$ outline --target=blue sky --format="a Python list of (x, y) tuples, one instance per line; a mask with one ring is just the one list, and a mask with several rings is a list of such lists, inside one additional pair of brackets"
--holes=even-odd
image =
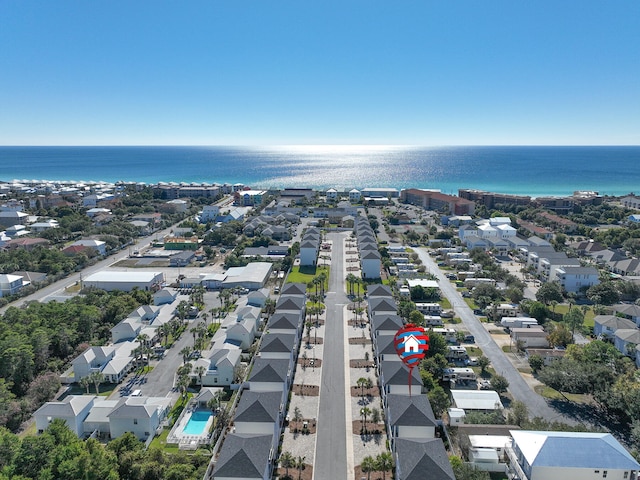
[(31, 1), (3, 0), (0, 9), (0, 145), (248, 145), (271, 144), (548, 145), (640, 144), (640, 4), (637, 0), (527, 1), (520, 0), (362, 1), (356, 0), (234, 1)]

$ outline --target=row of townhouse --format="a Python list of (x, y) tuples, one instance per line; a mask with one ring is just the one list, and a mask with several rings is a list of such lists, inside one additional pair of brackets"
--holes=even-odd
[(600, 283), (598, 270), (594, 267), (583, 267), (579, 259), (567, 257), (566, 253), (562, 252), (556, 252), (554, 248), (549, 244), (543, 244), (539, 242), (537, 245), (526, 246), (519, 249), (520, 256), (525, 261), (526, 265), (534, 270), (539, 279), (545, 282), (558, 281), (566, 292), (576, 292), (583, 290)]
[(616, 349), (622, 354), (635, 359), (636, 364), (640, 369), (640, 306), (632, 304), (617, 304), (612, 307), (612, 314), (602, 315), (597, 315), (594, 319), (594, 334), (599, 338), (606, 339), (612, 341)]
[(260, 347), (254, 359), (248, 382), (248, 388), (242, 392), (233, 421), (233, 432), (228, 434), (225, 439), (213, 469), (211, 478), (216, 479), (241, 478), (248, 480), (270, 480), (277, 460), (278, 446), (286, 412), (286, 406), (300, 343), (305, 315), (306, 301), (306, 285), (299, 283), (291, 283), (284, 286), (273, 315), (269, 319)]
[(283, 214), (294, 215), (301, 217), (323, 218), (328, 219), (330, 223), (340, 223), (341, 219), (346, 216), (351, 216), (355, 217), (358, 213), (360, 207), (353, 205), (349, 202), (343, 201), (339, 202), (333, 206), (306, 206), (293, 204), (287, 200), (281, 199), (272, 201), (264, 210), (264, 214), (274, 216)]
[(603, 267), (616, 274), (623, 276), (640, 276), (640, 259), (629, 257), (623, 251), (609, 249), (600, 243), (591, 241), (582, 241), (571, 244), (571, 247), (580, 255), (591, 257), (595, 263)]
[(117, 438), (128, 432), (132, 433), (143, 442), (154, 436), (169, 412), (171, 405), (171, 399), (166, 397), (155, 397), (131, 396), (113, 400), (93, 395), (70, 395), (59, 401), (47, 402), (34, 413), (37, 433), (42, 433), (54, 419), (61, 419), (78, 437), (83, 438), (96, 435), (102, 438), (112, 439)]
[(292, 226), (300, 222), (299, 217), (291, 214), (280, 214), (276, 216), (263, 215), (253, 218), (243, 226), (243, 232), (246, 236), (251, 237), (260, 235), (271, 238), (275, 240), (284, 241), (292, 239)]
[[(237, 368), (241, 365), (243, 352), (248, 350), (260, 334), (261, 314), (262, 309), (268, 297), (268, 292), (265, 288), (251, 293), (247, 297), (247, 303), (232, 314), (225, 317), (214, 338), (213, 345), (208, 355), (198, 359), (194, 362), (194, 368), (191, 376), (194, 382), (204, 387), (227, 387), (235, 383)], [(194, 373), (202, 370), (198, 367), (203, 367), (202, 374)]]
[(124, 378), (135, 366), (136, 355), (135, 351), (140, 345), (139, 338), (144, 338), (146, 345), (153, 345), (159, 337), (159, 328), (173, 318), (179, 301), (175, 292), (165, 289), (155, 293), (154, 298), (155, 305), (144, 305), (137, 308), (111, 329), (112, 344), (105, 346), (93, 346), (88, 348), (72, 361), (73, 376), (65, 372), (61, 377), (62, 383), (78, 382), (96, 372), (101, 373), (104, 377), (105, 381), (111, 383), (120, 383)]
[(368, 312), (375, 356), (377, 360), (379, 379), (383, 396), (382, 400), (391, 451), (395, 461), (395, 478), (399, 480), (410, 480), (428, 478), (439, 480), (451, 480), (455, 478), (442, 440), (436, 436), (437, 422), (427, 397), (423, 393), (423, 383), (416, 368), (410, 372), (395, 352), (394, 341), (395, 334), (403, 325), (403, 321), (397, 314), (397, 305), (388, 286), (377, 284), (367, 286)]
[(358, 216), (355, 220), (354, 227), (360, 258), (362, 277), (364, 279), (373, 279), (380, 278), (382, 265), (381, 256), (379, 252), (375, 234), (367, 218), (363, 216)]
[(222, 207), (219, 205), (214, 204), (210, 205), (205, 205), (202, 211), (197, 214), (195, 218), (197, 222), (204, 223), (212, 222), (215, 223), (227, 223), (231, 221), (243, 221), (251, 208), (249, 207), (227, 207), (229, 206)]

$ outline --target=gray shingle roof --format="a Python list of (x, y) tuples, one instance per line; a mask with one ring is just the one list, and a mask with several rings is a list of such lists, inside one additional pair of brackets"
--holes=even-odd
[(264, 335), (261, 343), (260, 352), (292, 352), (295, 345), (295, 334), (274, 333), (276, 334), (269, 333)]
[(282, 295), (289, 294), (299, 294), (306, 295), (306, 285), (303, 283), (288, 283), (283, 286), (281, 291)]
[(254, 364), (249, 381), (260, 382), (267, 382), (271, 383), (276, 382), (285, 382), (289, 368), (289, 360), (283, 359), (270, 359), (256, 358)]
[(397, 469), (399, 472), (398, 480), (456, 480), (441, 438), (420, 440), (396, 439), (396, 455)]
[(373, 315), (371, 319), (372, 330), (375, 332), (378, 331), (396, 331), (403, 326), (402, 318), (400, 316), (393, 314), (380, 314), (378, 315)]
[(301, 318), (298, 313), (284, 312), (277, 312), (270, 317), (268, 324), (268, 328), (281, 329), (290, 329), (297, 330), (299, 326)]
[[(409, 373), (409, 368), (404, 365), (404, 363), (395, 361), (382, 361), (381, 364), (385, 385), (408, 385)], [(420, 376), (418, 367), (417, 368), (412, 369), (412, 385), (423, 385), (423, 382)]]
[(275, 423), (278, 419), (282, 397), (282, 392), (258, 392), (244, 391), (237, 408), (235, 418), (235, 422), (248, 422), (271, 423)]
[(387, 397), (387, 402), (388, 418), (392, 425), (407, 426), (436, 426), (436, 421), (430, 403), (425, 395), (415, 395), (411, 396), (390, 394)]
[(389, 286), (378, 284), (373, 285), (367, 285), (367, 297), (376, 297), (381, 296), (392, 297), (392, 292)]
[(264, 473), (269, 462), (269, 458), (273, 437), (272, 435), (249, 434), (229, 434), (226, 438), (221, 449), (220, 454), (213, 473), (214, 478), (226, 477), (231, 478), (254, 479), (260, 479), (264, 478)]

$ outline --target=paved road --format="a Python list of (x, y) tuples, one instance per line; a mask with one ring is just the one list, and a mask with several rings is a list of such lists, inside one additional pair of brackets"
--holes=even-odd
[(332, 267), (329, 280), (329, 290), (325, 299), (327, 310), (325, 329), (322, 375), (319, 403), (318, 426), (316, 444), (315, 465), (322, 468), (314, 467), (314, 480), (331, 480), (348, 478), (347, 472), (346, 421), (345, 396), (351, 393), (345, 391), (345, 365), (347, 353), (344, 348), (345, 322), (343, 315), (343, 306), (349, 302), (344, 292), (343, 263), (344, 253), (342, 235), (337, 233), (330, 233), (326, 237), (333, 242), (332, 255)]
[[(49, 285), (26, 297), (20, 299), (0, 309), (0, 314), (4, 312), (9, 306), (22, 307), (26, 302), (37, 301), (41, 301), (46, 298), (55, 294), (61, 294), (65, 287), (72, 285), (79, 281), (81, 277), (85, 278), (92, 274), (105, 269), (112, 264), (129, 257), (129, 249), (126, 248), (118, 252), (77, 273), (72, 274), (65, 278)], [(164, 230), (156, 232), (148, 237), (142, 237), (136, 240), (135, 248), (140, 249), (144, 248), (150, 244), (154, 239), (161, 238), (169, 233), (175, 227), (173, 226)]]
[(538, 416), (550, 421), (560, 421), (573, 425), (577, 423), (574, 419), (567, 417), (550, 407), (545, 399), (534, 391), (526, 382), (518, 371), (511, 363), (501, 349), (482, 325), (456, 289), (443, 274), (428, 254), (421, 248), (417, 248), (416, 251), (429, 272), (435, 274), (438, 278), (441, 291), (450, 302), (456, 313), (461, 319), (465, 327), (475, 338), (476, 342), (483, 352), (491, 361), (492, 366), (497, 373), (505, 377), (509, 383), (509, 390), (514, 398), (523, 402), (528, 406), (530, 417)]

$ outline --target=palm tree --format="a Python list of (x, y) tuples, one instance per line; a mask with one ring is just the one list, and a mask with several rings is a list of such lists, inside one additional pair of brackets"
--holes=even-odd
[(285, 477), (290, 478), (289, 475), (289, 468), (293, 467), (295, 463), (295, 459), (292, 454), (288, 451), (284, 451), (280, 456), (279, 463), (282, 468), (285, 468)]
[(362, 408), (360, 412), (363, 417), (363, 429), (365, 435), (367, 432), (367, 417), (371, 412), (372, 411), (366, 406)]
[(361, 395), (364, 401), (364, 389), (367, 384), (367, 378), (363, 377), (360, 377), (357, 381), (357, 386), (361, 388)]
[(367, 480), (371, 480), (370, 479), (371, 472), (376, 471), (377, 467), (377, 463), (375, 459), (371, 456), (367, 456), (362, 459), (361, 466), (362, 472), (367, 474)]
[(298, 480), (300, 480), (302, 471), (305, 467), (305, 465), (304, 461), (306, 458), (306, 456), (298, 456), (295, 462), (295, 466), (298, 470)]
[(158, 329), (158, 331), (160, 335), (161, 339), (161, 343), (162, 345), (162, 340), (164, 337), (165, 343), (164, 341), (165, 345), (168, 340), (168, 337), (171, 331), (171, 326), (167, 323), (163, 323)]
[(186, 346), (180, 350), (180, 354), (182, 355), (183, 360), (183, 364), (186, 364), (190, 354), (191, 354), (191, 348), (187, 346)]
[(79, 382), (82, 387), (86, 388), (86, 392), (88, 396), (89, 393), (89, 387), (91, 383), (90, 378), (87, 376), (81, 378), (80, 382)]
[(103, 374), (99, 372), (93, 372), (88, 376), (89, 380), (94, 386), (96, 391), (96, 395), (99, 395), (99, 385), (105, 381), (105, 378)]
[(388, 452), (383, 452), (376, 457), (375, 461), (377, 470), (382, 471), (383, 473), (383, 480), (385, 480), (387, 471), (393, 471), (393, 459), (392, 455)]
[(354, 285), (357, 280), (356, 276), (354, 274), (350, 273), (346, 276), (346, 280), (348, 284), (348, 294), (349, 296), (353, 296), (354, 292)]
[(206, 372), (206, 368), (204, 366), (200, 365), (194, 369), (194, 371), (198, 376), (200, 385), (202, 385), (202, 378)]

